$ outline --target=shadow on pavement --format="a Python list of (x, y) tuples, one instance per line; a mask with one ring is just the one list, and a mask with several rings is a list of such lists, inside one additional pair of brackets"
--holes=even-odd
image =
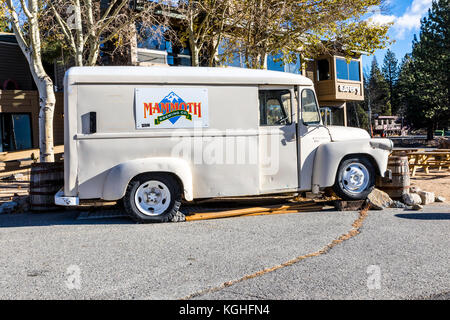
[(43, 213), (35, 213), (5, 214), (0, 214), (0, 228), (19, 227), (41, 226), (64, 225), (94, 225), (117, 224), (135, 224), (132, 220), (126, 217), (103, 218), (99, 219), (77, 219), (83, 211), (57, 211), (59, 212)]
[(397, 214), (394, 216), (405, 219), (426, 220), (450, 220), (450, 213), (410, 213), (406, 214)]

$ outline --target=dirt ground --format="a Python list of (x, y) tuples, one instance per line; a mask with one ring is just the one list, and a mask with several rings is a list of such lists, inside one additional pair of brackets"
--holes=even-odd
[(434, 192), (436, 196), (442, 196), (446, 198), (446, 203), (450, 203), (450, 170), (441, 169), (443, 170), (441, 172), (436, 169), (430, 169), (430, 173), (428, 175), (423, 171), (417, 171), (415, 177), (411, 177), (411, 186), (417, 186), (425, 191)]

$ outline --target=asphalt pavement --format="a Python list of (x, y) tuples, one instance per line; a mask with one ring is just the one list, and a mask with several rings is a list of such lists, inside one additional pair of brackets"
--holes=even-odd
[[(284, 263), (297, 257), (319, 251), (341, 235), (352, 229), (352, 224), (359, 216), (359, 212), (338, 212), (331, 210), (316, 212), (244, 217), (188, 222), (141, 225), (124, 218), (78, 219), (80, 211), (65, 211), (52, 213), (0, 215), (0, 299), (295, 299), (448, 299), (450, 290), (450, 205), (427, 205), (423, 211), (394, 210), (370, 211), (357, 235), (336, 245), (326, 253), (308, 257), (288, 266), (279, 267)], [(259, 271), (277, 266), (274, 270), (255, 277)], [(232, 286), (223, 286), (228, 281), (237, 281)]]

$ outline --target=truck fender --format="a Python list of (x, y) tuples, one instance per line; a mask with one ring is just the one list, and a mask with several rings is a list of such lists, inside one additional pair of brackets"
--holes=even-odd
[(152, 172), (166, 172), (174, 174), (179, 179), (182, 184), (185, 199), (188, 201), (193, 201), (193, 185), (191, 168), (185, 160), (177, 158), (149, 158), (132, 160), (117, 165), (110, 169), (107, 175), (104, 186), (103, 185), (102, 199), (107, 200), (116, 200), (120, 199), (125, 195), (126, 189), (130, 181), (135, 177), (140, 174)]
[(380, 176), (384, 177), (387, 169), (388, 157), (393, 146), (392, 142), (388, 139), (364, 139), (360, 140), (351, 140), (325, 143), (320, 145), (317, 150), (315, 155), (312, 179), (312, 185), (313, 189), (329, 187), (334, 185), (338, 168), (341, 162), (346, 157), (353, 156), (365, 156), (371, 160), (375, 167), (375, 169)]

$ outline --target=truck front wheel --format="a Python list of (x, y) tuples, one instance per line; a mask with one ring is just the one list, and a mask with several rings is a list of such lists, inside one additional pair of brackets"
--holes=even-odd
[(133, 179), (128, 185), (125, 196), (123, 199), (125, 209), (132, 219), (140, 223), (161, 222), (168, 222), (176, 215), (181, 204), (181, 187), (175, 178), (171, 175), (159, 173), (151, 173), (141, 175)]
[(342, 161), (338, 169), (334, 186), (334, 190), (338, 196), (345, 200), (361, 200), (366, 199), (369, 194), (372, 190), (375, 184), (375, 170), (373, 165), (367, 158), (359, 157), (351, 158)]

